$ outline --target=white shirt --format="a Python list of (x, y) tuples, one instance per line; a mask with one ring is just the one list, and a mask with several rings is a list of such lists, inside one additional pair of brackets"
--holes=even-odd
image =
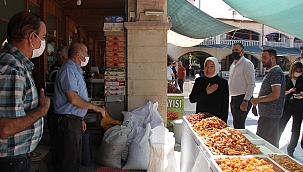
[(172, 77), (173, 71), (171, 67), (169, 66), (167, 66), (167, 80), (171, 81), (173, 78)]
[(244, 100), (250, 100), (251, 96), (252, 97), (255, 85), (255, 74), (254, 67), (253, 63), (249, 60), (242, 56), (237, 63), (233, 62), (231, 66), (230, 65), (229, 85), (229, 92), (230, 96), (236, 96), (240, 95), (245, 94)]

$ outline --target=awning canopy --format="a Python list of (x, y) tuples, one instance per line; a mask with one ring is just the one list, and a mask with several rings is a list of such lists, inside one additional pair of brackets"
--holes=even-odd
[(168, 30), (167, 39), (167, 43), (168, 43), (181, 47), (192, 47), (198, 45), (205, 40), (203, 39), (195, 39), (187, 37), (170, 30)]
[(170, 18), (170, 22), (172, 22), (172, 26), (171, 30), (182, 35), (186, 36), (190, 38), (202, 39), (211, 37), (219, 35), (236, 29), (237, 28), (233, 26), (220, 21), (210, 16), (199, 9), (190, 3), (186, 0), (168, 0), (167, 3), (168, 15)]
[(303, 26), (303, 18), (302, 20), (303, 12), (303, 0), (240, 0), (222, 0), (242, 15), (253, 20), (271, 27), (276, 29), (287, 33), (297, 37), (303, 40), (303, 34), (302, 30)]
[[(277, 55), (300, 55), (301, 51), (295, 48), (292, 48), (276, 47), (263, 46), (263, 48), (258, 46), (244, 46), (244, 49), (245, 53), (254, 54), (260, 54), (262, 53), (262, 49), (272, 48), (276, 50), (277, 51)], [(227, 48), (231, 50), (232, 49), (232, 45), (224, 44), (216, 44), (212, 45), (200, 45), (195, 47), (206, 48)]]

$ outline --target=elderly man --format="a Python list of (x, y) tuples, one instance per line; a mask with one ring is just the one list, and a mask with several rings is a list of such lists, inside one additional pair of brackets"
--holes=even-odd
[(68, 58), (68, 50), (69, 46), (64, 46), (60, 48), (59, 48), (57, 52), (56, 53), (56, 62), (48, 68), (47, 75), (46, 73), (46, 78), (48, 82), (55, 82), (56, 75), (61, 66), (66, 63), (66, 62)]
[(81, 159), (82, 143), (82, 134), (86, 129), (86, 125), (83, 119), (89, 109), (101, 114), (105, 118), (105, 111), (101, 107), (91, 104), (88, 100), (88, 94), (85, 81), (84, 81), (81, 67), (86, 66), (89, 60), (87, 52), (87, 47), (81, 43), (75, 43), (70, 46), (68, 52), (68, 60), (60, 69), (57, 74), (55, 85), (54, 110), (56, 119), (52, 125), (58, 127), (57, 133), (54, 133), (53, 138), (50, 138), (57, 144), (52, 146), (52, 149), (55, 157), (51, 158), (56, 160), (54, 163), (54, 171), (58, 171), (62, 172), (71, 171), (75, 172), (79, 171)]
[(30, 167), (31, 161), (29, 155), (37, 146), (43, 134), (43, 119), (42, 117), (46, 115), (50, 104), (50, 99), (44, 96), (44, 89), (40, 90), (39, 97), (31, 73), (35, 65), (29, 60), (32, 58), (38, 57), (43, 53), (45, 48), (46, 26), (42, 18), (32, 13), (26, 12), (21, 12), (14, 15), (8, 23), (7, 34), (8, 43), (0, 50), (0, 92), (1, 96), (0, 107), (0, 162), (1, 170), (12, 171), (30, 172)]

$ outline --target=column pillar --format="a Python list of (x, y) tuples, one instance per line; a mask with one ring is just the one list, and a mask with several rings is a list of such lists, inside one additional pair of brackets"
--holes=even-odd
[(164, 120), (166, 126), (167, 106), (166, 104), (167, 98), (167, 31), (171, 28), (172, 23), (163, 21), (161, 22), (153, 21), (140, 21), (136, 22), (125, 22), (124, 25), (127, 30), (127, 79), (128, 83), (127, 100), (128, 112), (144, 105), (149, 101), (158, 102), (158, 111)]

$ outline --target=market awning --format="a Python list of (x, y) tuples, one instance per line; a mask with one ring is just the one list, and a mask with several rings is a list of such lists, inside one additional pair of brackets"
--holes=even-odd
[(264, 48), (272, 48), (276, 50), (277, 51), (277, 55), (298, 55), (298, 57), (301, 53), (301, 51), (295, 48), (290, 48), (278, 47), (274, 47), (264, 46)]
[(170, 22), (172, 22), (172, 26), (171, 30), (182, 35), (186, 36), (190, 38), (202, 39), (211, 37), (219, 35), (236, 29), (234, 26), (227, 24), (216, 19), (205, 13), (186, 0), (168, 0), (167, 3), (168, 15), (170, 18)]
[(240, 0), (222, 0), (242, 15), (253, 20), (271, 27), (284, 32), (288, 33), (301, 39), (303, 39), (303, 34), (302, 30), (303, 26), (303, 18), (302, 20), (303, 12), (303, 0)]
[[(300, 55), (301, 51), (295, 48), (291, 48), (277, 47), (263, 46), (263, 48), (258, 46), (244, 46), (244, 49), (245, 53), (256, 54), (261, 54), (263, 49), (272, 48), (276, 50), (277, 51), (277, 55)], [(212, 45), (199, 45), (194, 47), (207, 48), (227, 48), (231, 50), (232, 46), (233, 45), (223, 44), (216, 44)]]
[(195, 39), (187, 37), (170, 30), (168, 30), (167, 39), (167, 43), (168, 43), (181, 47), (192, 47), (198, 45), (205, 40), (203, 39)]

